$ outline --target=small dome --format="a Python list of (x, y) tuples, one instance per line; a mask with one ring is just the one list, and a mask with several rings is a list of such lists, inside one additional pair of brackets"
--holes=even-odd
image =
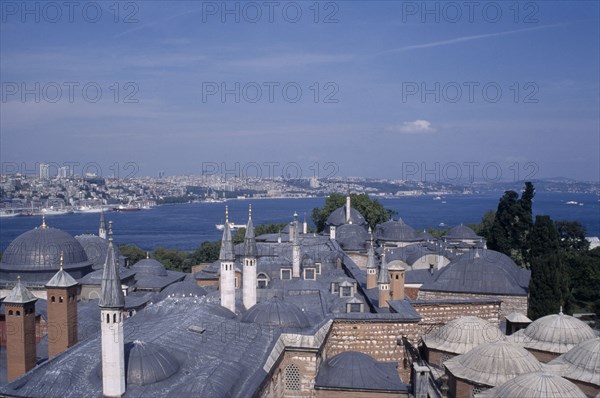
[(506, 382), (499, 386), (486, 391), (477, 395), (476, 398), (513, 398), (517, 397), (522, 398), (586, 398), (586, 395), (573, 383), (559, 376), (553, 375), (543, 372), (536, 372), (518, 376)]
[(168, 276), (167, 272), (164, 266), (158, 261), (154, 259), (142, 259), (135, 264), (132, 268), (138, 275), (159, 276)]
[(468, 227), (461, 224), (450, 229), (448, 233), (443, 236), (443, 238), (450, 239), (466, 239), (475, 240), (483, 238), (477, 235), (472, 229)]
[(597, 385), (600, 385), (599, 377), (600, 373), (600, 338), (598, 337), (580, 343), (566, 353), (560, 356), (549, 363), (552, 368), (559, 369), (560, 375), (567, 378)]
[(592, 329), (585, 323), (574, 317), (560, 313), (545, 316), (534, 321), (525, 329), (518, 332), (513, 335), (512, 340), (517, 343), (527, 348), (536, 350), (562, 354), (570, 350), (578, 344), (596, 337)]
[(416, 232), (413, 228), (408, 225), (401, 219), (397, 221), (391, 220), (383, 223), (376, 226), (375, 231), (375, 237), (377, 240), (390, 241), (414, 241), (418, 240)]
[(286, 328), (296, 328), (303, 329), (310, 326), (309, 320), (303, 311), (293, 304), (283, 301), (277, 297), (272, 298), (272, 299), (258, 303), (249, 309), (243, 316), (241, 321), (247, 323), (256, 323), (261, 325), (265, 325)]
[(394, 260), (389, 262), (388, 261), (387, 267), (389, 271), (404, 270), (405, 270), (410, 267), (404, 262), (400, 260)]
[(396, 391), (402, 389), (403, 387), (396, 370), (377, 362), (371, 357), (363, 353), (352, 351), (347, 351), (341, 353), (322, 363), (315, 381), (315, 385), (326, 387), (335, 388), (333, 387), (366, 390), (387, 390)]
[(523, 348), (515, 344), (504, 341), (497, 341), (497, 342), (481, 345), (474, 348), (468, 352), (448, 360), (444, 364), (450, 373), (456, 377), (468, 381), (493, 387), (498, 386), (519, 375), (538, 371), (542, 369), (542, 365), (533, 355)]
[(131, 344), (127, 361), (127, 383), (142, 386), (165, 380), (174, 374), (179, 370), (180, 366), (179, 362), (172, 355), (169, 351), (153, 343), (148, 343), (137, 340)]
[(363, 226), (355, 224), (345, 224), (340, 226), (336, 230), (336, 239), (335, 239), (344, 250), (355, 251), (362, 251), (366, 249), (366, 244), (369, 239), (369, 235)]
[[(346, 224), (346, 207), (342, 206), (332, 212), (326, 220), (326, 224), (330, 226), (335, 226), (337, 227)], [(366, 225), (367, 223), (365, 219), (361, 213), (357, 210), (351, 206), (350, 213), (350, 223), (362, 226)], [(337, 230), (336, 233), (337, 236)]]
[(472, 316), (468, 316), (455, 319), (448, 322), (438, 330), (423, 337), (423, 340), (427, 347), (441, 351), (457, 354), (463, 354), (482, 344), (502, 341), (505, 339), (499, 328), (493, 324), (480, 318)]

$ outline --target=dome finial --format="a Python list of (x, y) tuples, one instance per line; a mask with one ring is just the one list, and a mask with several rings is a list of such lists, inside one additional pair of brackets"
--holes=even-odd
[(41, 228), (46, 230), (47, 226), (45, 222), (45, 213), (42, 213), (42, 221)]
[(252, 217), (252, 206), (253, 205), (249, 204), (249, 216), (248, 216), (250, 220)]
[(561, 304), (560, 308), (559, 315), (563, 315), (563, 307)]
[(109, 221), (109, 229), (108, 233), (109, 237), (109, 242), (112, 242), (113, 240), (112, 222), (113, 221)]
[(229, 223), (229, 217), (228, 206), (226, 206), (225, 213), (225, 222), (228, 223)]
[(149, 251), (146, 251), (146, 259), (149, 259)]
[(60, 271), (64, 270), (63, 269), (63, 252), (61, 249), (60, 258)]

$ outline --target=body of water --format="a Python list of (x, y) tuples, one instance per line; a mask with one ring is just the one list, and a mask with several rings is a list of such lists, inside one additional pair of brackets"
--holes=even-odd
[[(152, 250), (160, 246), (182, 250), (192, 251), (204, 241), (220, 239), (222, 233), (214, 226), (224, 222), (225, 203), (197, 203), (159, 206), (153, 209), (134, 212), (106, 212), (106, 219), (114, 222), (114, 238), (117, 243), (135, 244), (145, 250)], [(431, 195), (380, 200), (385, 208), (396, 210), (406, 223), (419, 230), (431, 227), (439, 228), (440, 223), (450, 226), (479, 222), (486, 210), (495, 210), (502, 192), (477, 195), (449, 195), (435, 201)], [(534, 214), (548, 214), (555, 220), (579, 220), (586, 228), (588, 236), (600, 236), (600, 202), (595, 194), (538, 193), (534, 200)], [(283, 223), (291, 221), (294, 212), (298, 213), (301, 222), (305, 215), (309, 223), (313, 208), (323, 206), (325, 198), (304, 198), (300, 199), (288, 199), (234, 200), (228, 201), (230, 220), (239, 224), (247, 222), (248, 205), (252, 203), (254, 224)], [(81, 213), (47, 217), (46, 221), (49, 226), (61, 229), (73, 235), (98, 232), (99, 214)], [(0, 251), (5, 250), (9, 243), (19, 235), (41, 224), (41, 217), (11, 217), (0, 219)], [(582, 206), (566, 204), (569, 200), (584, 204)]]

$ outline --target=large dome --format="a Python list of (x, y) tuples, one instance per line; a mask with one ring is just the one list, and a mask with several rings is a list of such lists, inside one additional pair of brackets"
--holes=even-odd
[(132, 268), (138, 276), (166, 276), (168, 275), (167, 271), (163, 265), (158, 261), (154, 259), (150, 259), (146, 258), (148, 259), (143, 259), (137, 262)]
[(286, 328), (292, 328), (303, 329), (309, 327), (310, 323), (304, 312), (299, 308), (293, 304), (283, 301), (277, 297), (272, 298), (272, 299), (258, 303), (249, 309), (243, 316), (241, 321), (247, 323), (254, 323), (262, 325)]
[(0, 265), (0, 279), (9, 281), (16, 280), (18, 275), (27, 284), (44, 284), (60, 269), (60, 256), (63, 255), (63, 267), (73, 277), (77, 279), (91, 271), (92, 262), (88, 258), (82, 245), (73, 237), (67, 233), (58, 229), (44, 226), (25, 232), (12, 241), (4, 253)]
[(461, 224), (450, 229), (447, 234), (446, 234), (441, 238), (449, 239), (453, 239), (460, 240), (464, 239), (475, 240), (483, 238), (477, 235), (472, 229), (468, 227)]
[(530, 324), (526, 329), (519, 331), (511, 336), (511, 340), (529, 349), (562, 354), (570, 350), (580, 343), (592, 339), (596, 337), (592, 329), (585, 323), (571, 316), (567, 315), (562, 313), (549, 315), (538, 319)]
[(336, 240), (342, 248), (342, 249), (350, 251), (365, 251), (369, 235), (363, 226), (355, 224), (345, 224), (340, 226), (336, 230)]
[(530, 277), (530, 272), (519, 267), (507, 256), (501, 253), (490, 250), (480, 250), (473, 253), (465, 253), (446, 266), (438, 273), (433, 281), (423, 284), (420, 290), (427, 291), (439, 291), (465, 293), (492, 294), (526, 296)]
[[(326, 220), (326, 224), (330, 226), (335, 226), (337, 227), (346, 224), (346, 207), (342, 206), (332, 212)], [(359, 225), (363, 226), (367, 224), (366, 220), (363, 216), (359, 211), (352, 207), (351, 206), (350, 213), (350, 223)]]
[(510, 380), (499, 386), (476, 395), (476, 398), (564, 398), (586, 398), (586, 395), (573, 383), (561, 377), (542, 372), (536, 372), (518, 376)]
[[(93, 263), (93, 267), (95, 270), (99, 269), (103, 269), (105, 263), (108, 250), (108, 241), (99, 237), (99, 236), (91, 234), (76, 235), (75, 238), (82, 246), (89, 260)], [(118, 245), (113, 245), (113, 249), (120, 266), (125, 266), (123, 258), (118, 248)]]
[(533, 355), (523, 348), (514, 344), (504, 341), (497, 341), (499, 342), (481, 345), (464, 354), (458, 356), (448, 360), (444, 364), (450, 373), (456, 377), (468, 381), (493, 387), (498, 386), (519, 375), (538, 371), (542, 369), (542, 365)]
[(482, 344), (500, 341), (505, 339), (499, 328), (493, 324), (480, 318), (472, 316), (467, 316), (452, 320), (448, 322), (438, 330), (423, 337), (424, 342), (428, 348), (451, 353), (459, 354), (463, 354)]
[(403, 241), (405, 242), (418, 241), (417, 235), (415, 230), (404, 222), (401, 218), (397, 221), (391, 220), (377, 225), (375, 228), (375, 239), (383, 241)]

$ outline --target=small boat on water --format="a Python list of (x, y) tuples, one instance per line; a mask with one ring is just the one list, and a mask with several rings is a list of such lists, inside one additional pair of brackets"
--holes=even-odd
[[(244, 228), (247, 226), (243, 224), (236, 224), (232, 222), (229, 222), (229, 226), (231, 230), (236, 230), (240, 228)], [(214, 226), (218, 229), (216, 230), (222, 231), (224, 228), (224, 224), (217, 224)]]
[(16, 211), (7, 210), (3, 210), (1, 211), (0, 212), (0, 218), (11, 217), (19, 216), (20, 214), (20, 213)]
[(74, 210), (76, 214), (77, 213), (101, 213), (104, 209), (101, 207), (83, 206), (79, 206)]
[(113, 208), (112, 210), (118, 212), (124, 212), (139, 211), (143, 210), (139, 207), (138, 207), (127, 205), (120, 205), (118, 206)]
[(564, 204), (571, 205), (576, 205), (580, 204), (576, 201), (569, 201)]

